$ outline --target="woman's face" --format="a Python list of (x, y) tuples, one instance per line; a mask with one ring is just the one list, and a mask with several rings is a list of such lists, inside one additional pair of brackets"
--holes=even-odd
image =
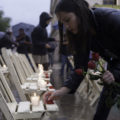
[(78, 24), (79, 24), (77, 16), (72, 12), (67, 13), (69, 12), (60, 12), (58, 13), (57, 14), (58, 20), (63, 23), (66, 29), (74, 34), (77, 34), (78, 32)]

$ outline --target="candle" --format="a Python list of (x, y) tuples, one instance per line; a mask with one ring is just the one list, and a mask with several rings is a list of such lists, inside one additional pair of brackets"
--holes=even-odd
[(32, 105), (36, 106), (39, 105), (40, 97), (41, 96), (38, 96), (35, 92), (32, 97), (31, 95), (31, 99), (30, 97)]
[(5, 64), (4, 63), (3, 68), (7, 68)]
[(43, 65), (42, 64), (38, 64), (39, 74), (43, 74), (44, 70)]
[(44, 80), (40, 79), (42, 80), (38, 80), (38, 87), (42, 88), (46, 88), (47, 84)]

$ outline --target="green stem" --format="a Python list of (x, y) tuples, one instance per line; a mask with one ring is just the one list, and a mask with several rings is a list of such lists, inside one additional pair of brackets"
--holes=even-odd
[(105, 71), (104, 67), (102, 66), (99, 60), (98, 59), (98, 63), (102, 69), (102, 73), (106, 72)]

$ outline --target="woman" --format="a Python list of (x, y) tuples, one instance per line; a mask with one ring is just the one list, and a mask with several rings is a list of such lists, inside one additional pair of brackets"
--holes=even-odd
[[(67, 35), (69, 39), (69, 43), (70, 47), (73, 52), (74, 55), (75, 69), (79, 68), (84, 67), (85, 70), (87, 70), (87, 66), (89, 59), (89, 54), (91, 50), (95, 52), (98, 52), (108, 63), (109, 67), (107, 71), (103, 74), (103, 79), (106, 84), (111, 84), (115, 82), (120, 82), (120, 38), (119, 34), (120, 28), (120, 11), (112, 9), (104, 8), (96, 8), (90, 9), (87, 4), (86, 1), (82, 0), (61, 0), (58, 4), (56, 8), (55, 12), (60, 23), (60, 30), (61, 40), (62, 38), (62, 25), (64, 25), (65, 26)], [(80, 84), (84, 77), (82, 76), (77, 75), (76, 72), (73, 72), (68, 80), (64, 83), (64, 87), (60, 88), (61, 89), (54, 91), (56, 92), (46, 92), (44, 95), (44, 103), (48, 100), (52, 100), (58, 97), (75, 91)], [(108, 89), (104, 87), (103, 91), (102, 91), (100, 99), (95, 116), (94, 115), (94, 120), (106, 120), (109, 113), (110, 109), (105, 103), (105, 102), (107, 96), (103, 93)], [(115, 94), (113, 98), (115, 98), (116, 94)]]

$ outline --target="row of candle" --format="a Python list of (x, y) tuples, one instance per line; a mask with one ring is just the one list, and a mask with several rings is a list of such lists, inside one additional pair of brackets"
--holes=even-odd
[[(44, 79), (43, 77), (44, 73), (44, 69), (42, 64), (38, 64), (38, 68), (39, 72), (38, 81), (37, 80), (38, 87), (42, 88), (46, 88), (47, 84), (47, 83)], [(40, 97), (40, 96), (35, 93), (31, 96), (30, 100), (31, 98), (31, 100), (32, 105), (36, 105), (34, 106), (39, 105)], [(53, 104), (53, 102), (52, 101), (48, 101), (48, 104)], [(46, 73), (46, 77), (49, 77), (48, 73)], [(53, 87), (52, 86), (52, 88), (53, 88)]]
[[(44, 79), (43, 77), (44, 73), (44, 69), (42, 64), (38, 64), (38, 68), (39, 72), (38, 81), (37, 80), (38, 87), (42, 88), (46, 88), (47, 84), (47, 83)], [(46, 77), (49, 78), (48, 73), (46, 73)]]

